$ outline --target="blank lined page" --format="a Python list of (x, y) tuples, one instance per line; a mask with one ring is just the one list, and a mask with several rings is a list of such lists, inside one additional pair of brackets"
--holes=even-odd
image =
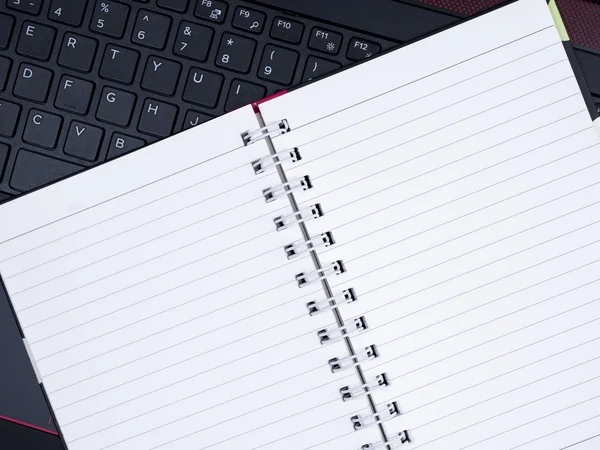
[(415, 442), (408, 447), (426, 450), (487, 449), (540, 449), (584, 448), (600, 431), (600, 145), (573, 73), (544, 0), (523, 0), (329, 79), (260, 105), (267, 122), (286, 117), (293, 131), (274, 139), (275, 148), (299, 147), (302, 163), (285, 170), (290, 179), (308, 173), (315, 188), (295, 194), (301, 208), (319, 201), (325, 216), (306, 225), (313, 236), (330, 230), (337, 244), (318, 253), (323, 260), (342, 259), (348, 272), (329, 281), (335, 291), (354, 287), (359, 301), (340, 307), (345, 319), (364, 316), (369, 329), (351, 338), (356, 349), (376, 343), (380, 357), (362, 364), (369, 380), (385, 372), (392, 383), (372, 393), (381, 408), (395, 400), (404, 414), (384, 424), (389, 436), (410, 428)]
[[(287, 199), (266, 203), (261, 191), (281, 182), (275, 171), (256, 176), (250, 162), (269, 154), (264, 141), (244, 148), (240, 133), (258, 127), (252, 108), (248, 107), (135, 153), (0, 207), (0, 270), (40, 374), (61, 431), (70, 450), (129, 449), (205, 449), (304, 448), (312, 443), (331, 441), (336, 448), (356, 448), (364, 441), (354, 433), (349, 417), (356, 407), (342, 402), (338, 388), (359, 383), (353, 371), (332, 375), (327, 360), (349, 355), (342, 341), (322, 347), (316, 332), (335, 324), (332, 313), (310, 318), (306, 303), (324, 297), (319, 284), (300, 290), (294, 275), (315, 269), (310, 258), (287, 259), (283, 247), (302, 238), (296, 226), (277, 233), (272, 218), (292, 213)], [(372, 431), (372, 439), (379, 439), (378, 430)]]

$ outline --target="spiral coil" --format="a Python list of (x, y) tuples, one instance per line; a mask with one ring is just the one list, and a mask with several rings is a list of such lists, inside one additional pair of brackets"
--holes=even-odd
[[(308, 175), (290, 181), (286, 180), (283, 164), (296, 162), (302, 159), (298, 149), (294, 148), (276, 152), (252, 162), (253, 170), (257, 175), (271, 169), (279, 170), (283, 183), (263, 190), (263, 195), (267, 203), (291, 194), (292, 205), (297, 210), (290, 214), (279, 216), (273, 219), (277, 232), (296, 225), (302, 228), (305, 238), (292, 243), (284, 247), (287, 258), (292, 259), (307, 255), (318, 250), (336, 244), (331, 231), (310, 237), (305, 225), (306, 221), (318, 219), (324, 215), (321, 203), (313, 204), (303, 209), (298, 209), (295, 205), (294, 192), (312, 189), (312, 183)], [(317, 338), (322, 345), (350, 339), (353, 335), (363, 332), (368, 328), (366, 318), (362, 316), (343, 321), (338, 312), (341, 306), (357, 301), (357, 295), (352, 287), (335, 294), (327, 287), (327, 299), (309, 301), (306, 305), (310, 316), (321, 314), (330, 311), (336, 315), (337, 327), (328, 327), (317, 331)], [(349, 418), (355, 430), (380, 425), (385, 440), (363, 445), (359, 450), (404, 449), (414, 441), (408, 429), (404, 430), (391, 437), (386, 436), (381, 424), (402, 414), (400, 407), (395, 400), (378, 406), (371, 400), (372, 414), (357, 414)], [(295, 276), (298, 287), (302, 288), (320, 282), (327, 286), (328, 278), (346, 273), (346, 267), (341, 259), (322, 265), (315, 259), (316, 269), (300, 273)], [(364, 363), (380, 356), (376, 345), (370, 345), (347, 356), (331, 358), (328, 362), (331, 372), (336, 373), (352, 369), (357, 370)], [(390, 379), (386, 373), (380, 373), (370, 380), (361, 379), (362, 384), (354, 386), (343, 386), (339, 390), (342, 401), (346, 402), (359, 397), (369, 396), (372, 391), (390, 386)], [(291, 131), (288, 122), (284, 119), (243, 135), (244, 145), (249, 145), (260, 140), (274, 137)]]

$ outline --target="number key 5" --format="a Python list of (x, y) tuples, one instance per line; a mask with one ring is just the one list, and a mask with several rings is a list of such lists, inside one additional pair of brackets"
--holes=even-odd
[(109, 0), (97, 0), (93, 13), (90, 25), (90, 30), (94, 32), (118, 38), (122, 37), (124, 32), (128, 17), (130, 8), (128, 5)]

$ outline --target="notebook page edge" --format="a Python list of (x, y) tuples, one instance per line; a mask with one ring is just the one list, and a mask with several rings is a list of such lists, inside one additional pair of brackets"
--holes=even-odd
[[(272, 99), (260, 105), (261, 113), (267, 122), (286, 118), (293, 130), (347, 108), (355, 106), (363, 102), (410, 83), (423, 77), (549, 27), (554, 27), (554, 23), (544, 0), (520, 0), (475, 19), (466, 22), (342, 72), (281, 96)], [(466, 36), (481, 36), (485, 38), (472, 41), (472, 45), (462, 47), (455, 44)], [(437, 59), (427, 60), (423, 55), (435, 54)], [(353, 93), (352, 97), (347, 95), (349, 88)], [(511, 23), (511, 27), (505, 27), (505, 23)], [(522, 19), (517, 22), (514, 18)], [(448, 51), (441, 50), (447, 47)]]

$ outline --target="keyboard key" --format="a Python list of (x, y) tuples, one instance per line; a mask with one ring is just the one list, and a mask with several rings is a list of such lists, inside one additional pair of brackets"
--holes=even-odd
[(108, 151), (107, 159), (112, 159), (122, 155), (133, 151), (143, 147), (147, 144), (144, 140), (136, 138), (119, 133), (114, 133), (112, 136)]
[(71, 156), (89, 161), (94, 161), (97, 159), (104, 133), (103, 129), (84, 123), (73, 121), (70, 126), (65, 145), (64, 152)]
[(21, 107), (17, 104), (0, 100), (0, 136), (11, 137), (14, 135), (15, 131), (18, 121), (20, 115)]
[(118, 38), (123, 36), (130, 9), (128, 5), (109, 0), (96, 0), (90, 25), (90, 30), (94, 32)]
[(229, 33), (223, 33), (216, 60), (216, 65), (234, 71), (245, 73), (249, 71), (253, 59), (256, 43), (254, 40), (241, 36)]
[(74, 26), (80, 26), (82, 21), (87, 3), (87, 1), (59, 0), (52, 0), (48, 14), (50, 20)]
[(223, 23), (225, 19), (228, 6), (226, 2), (217, 0), (197, 0), (197, 5), (195, 11), (195, 15), (200, 18), (218, 23)]
[(62, 119), (60, 116), (39, 110), (33, 109), (29, 112), (23, 136), (23, 140), (28, 143), (51, 149), (55, 147), (62, 124)]
[(67, 75), (63, 75), (60, 81), (55, 102), (55, 106), (60, 109), (83, 115), (87, 113), (91, 100), (94, 89), (94, 84), (91, 82)]
[(141, 112), (140, 120), (138, 126), (138, 130), (144, 133), (159, 137), (167, 137), (172, 133), (178, 110), (177, 106), (166, 103), (164, 103), (154, 99), (146, 99)]
[(25, 21), (22, 27), (17, 46), (17, 53), (26, 56), (44, 61), (49, 59), (53, 44), (56, 32), (54, 28), (46, 26), (33, 22)]
[(171, 18), (162, 14), (158, 14), (145, 10), (139, 10), (132, 34), (132, 42), (145, 46), (157, 49), (163, 49), (165, 45), (169, 32), (171, 24)]
[(103, 89), (96, 115), (97, 119), (109, 123), (122, 126), (128, 126), (131, 119), (131, 117), (136, 101), (136, 97), (134, 94), (107, 86)]
[[(0, 143), (0, 180), (5, 166), (8, 159), (10, 148), (7, 144)], [(4, 198), (0, 197), (0, 201), (4, 200), (2, 199)]]
[(265, 14), (259, 11), (243, 7), (238, 7), (234, 13), (233, 24), (234, 27), (254, 33), (260, 34), (262, 32), (266, 18)]
[(215, 107), (219, 98), (224, 78), (222, 75), (193, 67), (190, 71), (188, 76), (183, 95), (183, 99), (188, 102), (212, 108)]
[(330, 54), (338, 54), (341, 45), (342, 35), (338, 33), (320, 28), (314, 28), (311, 33), (309, 43), (309, 47), (315, 50)]
[(9, 185), (14, 189), (21, 191), (28, 191), (53, 182), (75, 173), (83, 169), (83, 167), (75, 164), (56, 159), (26, 150), (22, 149), (18, 152)]
[(12, 32), (12, 29), (14, 25), (14, 19), (10, 16), (0, 13), (0, 48), (4, 49), (8, 48)]
[(173, 52), (177, 55), (187, 58), (199, 61), (204, 61), (207, 59), (214, 33), (211, 28), (185, 21), (182, 21), (179, 28), (173, 49)]
[(8, 58), (7, 58), (0, 56), (0, 91), (3, 91), (5, 89), (8, 78), (12, 64), (12, 61)]
[(177, 62), (153, 56), (149, 56), (142, 80), (141, 87), (146, 90), (166, 95), (173, 95), (175, 91), (181, 70), (181, 64)]
[(7, 7), (14, 10), (30, 14), (35, 15), (39, 14), (43, 1), (44, 0), (6, 0)]
[(189, 0), (158, 0), (157, 3), (158, 6), (164, 8), (180, 12), (184, 12), (187, 8)]
[(263, 86), (235, 79), (232, 83), (228, 96), (225, 108), (227, 112), (237, 109), (248, 104), (252, 103), (265, 97), (266, 93), (266, 88)]
[(280, 17), (274, 19), (271, 31), (271, 37), (278, 40), (296, 44), (301, 41), (304, 27), (302, 23)]
[(299, 56), (298, 52), (284, 48), (268, 44), (265, 47), (257, 75), (261, 78), (282, 84), (289, 84), (292, 82)]
[(189, 110), (186, 114), (184, 122), (182, 127), (182, 131), (189, 129), (208, 121), (215, 117), (204, 113), (192, 110)]
[(133, 80), (136, 70), (140, 54), (136, 51), (110, 44), (106, 48), (101, 64), (100, 72), (99, 73), (101, 77), (129, 85)]
[(83, 72), (90, 72), (95, 57), (98, 44), (96, 40), (72, 33), (66, 33), (60, 48), (58, 64), (62, 66)]
[(20, 66), (13, 92), (15, 96), (41, 103), (46, 101), (51, 83), (53, 78), (53, 72), (49, 70), (30, 64), (24, 63)]
[(352, 38), (349, 44), (347, 54), (347, 58), (351, 60), (357, 61), (369, 58), (373, 56), (381, 51), (381, 46), (377, 43), (357, 38)]
[(302, 82), (310, 81), (330, 73), (342, 67), (340, 63), (319, 58), (313, 56), (309, 56), (306, 63), (302, 79)]

